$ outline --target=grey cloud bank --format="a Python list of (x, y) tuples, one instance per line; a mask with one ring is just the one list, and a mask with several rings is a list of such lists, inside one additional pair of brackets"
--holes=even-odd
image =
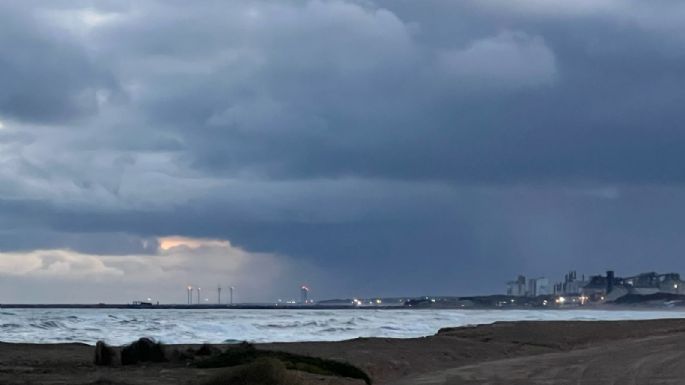
[[(685, 100), (685, 7), (678, 2), (596, 1), (491, 1), (413, 1), (145, 2), (9, 2), (0, 5), (0, 271), (0, 302), (17, 299), (16, 287), (34, 287), (23, 299), (40, 302), (49, 286), (53, 302), (79, 284), (103, 288), (92, 301), (125, 301), (139, 293), (166, 301), (183, 301), (185, 281), (211, 286), (246, 275), (254, 277), (251, 300), (274, 300), (307, 281), (318, 296), (456, 294), (501, 292), (499, 284), (518, 272), (553, 275), (570, 268), (589, 273), (611, 267), (628, 270), (685, 270), (679, 230), (684, 225), (682, 104)], [(167, 286), (157, 291), (115, 259), (143, 264), (151, 272), (166, 271), (159, 239), (170, 236), (229, 242), (230, 250), (187, 253), (173, 268), (184, 273), (150, 275)], [(208, 269), (192, 270), (184, 258), (207, 262)], [(126, 281), (136, 289), (124, 292), (113, 289)], [(236, 258), (254, 258), (252, 263), (236, 264)], [(77, 274), (82, 267), (93, 274)]]

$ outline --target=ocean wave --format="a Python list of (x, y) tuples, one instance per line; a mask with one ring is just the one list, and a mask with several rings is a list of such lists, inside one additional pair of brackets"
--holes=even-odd
[(44, 329), (66, 328), (66, 326), (62, 323), (58, 321), (50, 320), (48, 321), (43, 321), (39, 323), (31, 323), (30, 326), (35, 328)]
[(237, 343), (241, 341), (263, 342), (332, 341), (363, 337), (395, 337), (406, 338), (434, 335), (440, 328), (491, 323), (498, 321), (537, 320), (599, 320), (672, 318), (685, 317), (685, 312), (669, 310), (663, 311), (628, 311), (578, 310), (556, 311), (534, 310), (423, 310), (419, 311), (397, 310), (372, 310), (358, 309), (325, 311), (275, 310), (235, 310), (228, 313), (222, 310), (201, 312), (184, 310), (127, 310), (116, 311), (100, 309), (55, 309), (48, 312), (41, 309), (17, 309), (10, 314), (6, 314), (0, 327), (0, 339), (7, 342), (36, 342), (49, 343), (78, 341), (93, 344), (101, 338), (114, 345), (126, 344), (142, 336), (149, 336), (167, 343)]
[(329, 333), (342, 332), (346, 332), (355, 330), (355, 328), (345, 327), (331, 327), (329, 328), (323, 329), (319, 332)]
[(265, 325), (261, 324), (254, 325), (258, 328), (265, 329), (273, 328), (278, 329), (302, 328), (304, 327), (324, 327), (329, 325), (328, 321), (313, 321), (303, 322), (298, 321), (290, 323), (270, 323)]
[(5, 324), (0, 324), (0, 328), (21, 328), (22, 326), (23, 325), (12, 323), (7, 323)]

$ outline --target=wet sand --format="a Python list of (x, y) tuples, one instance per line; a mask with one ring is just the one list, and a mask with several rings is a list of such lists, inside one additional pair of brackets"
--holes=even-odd
[[(366, 371), (377, 385), (436, 384), (685, 384), (685, 320), (654, 320), (650, 321), (572, 321), (508, 322), (472, 327), (444, 329), (434, 336), (410, 339), (367, 338), (336, 342), (284, 343), (257, 345), (259, 349), (279, 350), (348, 362)], [(196, 369), (181, 361), (157, 364), (103, 367), (93, 365), (94, 348), (88, 345), (74, 344), (41, 345), (37, 344), (0, 344), (0, 384), (201, 384), (222, 369)], [(302, 384), (342, 385), (363, 384), (363, 381), (300, 373), (296, 373)], [(189, 346), (171, 345), (166, 349), (184, 349)]]

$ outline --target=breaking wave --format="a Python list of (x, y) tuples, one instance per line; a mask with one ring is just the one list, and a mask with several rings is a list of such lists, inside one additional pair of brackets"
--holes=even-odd
[(617, 320), (671, 318), (685, 318), (685, 312), (671, 311), (548, 310), (409, 310), (405, 309), (389, 310), (356, 309), (342, 310), (255, 310), (223, 309), (219, 310), (91, 309), (13, 309), (0, 312), (0, 340), (6, 342), (52, 343), (65, 342), (80, 342), (92, 344), (99, 340), (118, 345), (127, 343), (142, 336), (152, 337), (166, 343), (236, 343), (242, 341), (265, 342), (316, 341), (330, 341), (361, 337), (387, 337), (404, 338), (425, 336), (435, 334), (440, 328), (491, 323), (497, 321), (536, 320)]

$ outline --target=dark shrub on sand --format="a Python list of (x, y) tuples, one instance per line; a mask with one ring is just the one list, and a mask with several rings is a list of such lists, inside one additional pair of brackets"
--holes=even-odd
[(193, 360), (195, 356), (195, 352), (191, 349), (184, 349), (186, 350), (176, 348), (176, 349), (171, 350), (171, 351), (168, 358), (170, 361), (191, 361)]
[(251, 363), (263, 355), (251, 344), (246, 342), (242, 342), (225, 350), (224, 352), (201, 361), (196, 365), (201, 368), (208, 368), (229, 367)]
[(162, 344), (149, 338), (140, 338), (140, 339), (122, 348), (121, 353), (121, 361), (122, 365), (126, 365), (135, 364), (141, 362), (165, 362), (166, 360)]
[(95, 348), (95, 356), (94, 361), (95, 365), (102, 365), (104, 366), (112, 364), (115, 354), (113, 349), (107, 345), (102, 341), (97, 341)]
[(218, 348), (212, 345), (206, 343), (202, 345), (201, 345), (195, 353), (198, 356), (209, 356), (222, 352)]
[(232, 367), (240, 365), (248, 365), (261, 359), (274, 359), (281, 362), (288, 369), (297, 370), (317, 374), (362, 379), (368, 384), (372, 383), (370, 377), (362, 370), (350, 364), (343, 362), (279, 351), (274, 351), (257, 349), (254, 345), (244, 342), (227, 349), (218, 355), (214, 355), (198, 362), (194, 365), (200, 368), (209, 368)]
[(218, 375), (207, 382), (203, 385), (296, 385), (296, 381), (293, 375), (287, 371), (285, 365), (279, 360), (272, 358), (259, 358), (253, 362), (224, 372)]

